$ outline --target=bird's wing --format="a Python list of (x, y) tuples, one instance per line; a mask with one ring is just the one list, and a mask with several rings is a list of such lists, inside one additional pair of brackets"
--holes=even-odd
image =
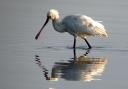
[(94, 35), (102, 36), (107, 37), (107, 35), (106, 31), (104, 27), (101, 23), (94, 21), (93, 22), (89, 24), (88, 28), (92, 31)]
[(87, 35), (96, 35), (103, 36), (107, 36), (107, 34), (103, 25), (100, 23), (96, 21), (95, 21), (90, 17), (83, 15), (69, 15), (71, 16), (67, 16), (63, 19), (62, 23), (64, 24), (65, 28), (67, 31), (68, 32), (72, 35), (77, 35), (81, 37), (83, 37)]
[(104, 27), (100, 22), (103, 22), (101, 21), (96, 21), (92, 19), (92, 18), (88, 16), (82, 15), (80, 18), (83, 23), (84, 27), (87, 27), (87, 29), (83, 31), (87, 31), (85, 32), (91, 35), (105, 36), (107, 36), (107, 34)]
[(79, 23), (78, 16), (76, 15), (69, 15), (71, 16), (67, 16), (64, 18), (62, 23), (64, 24), (65, 28), (67, 31), (68, 32), (72, 35), (76, 35), (74, 34), (76, 33), (78, 28), (80, 27), (78, 26), (80, 22)]

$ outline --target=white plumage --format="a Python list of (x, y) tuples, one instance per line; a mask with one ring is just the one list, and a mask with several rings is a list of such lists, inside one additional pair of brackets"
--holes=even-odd
[(73, 46), (75, 49), (76, 39), (77, 36), (82, 38), (83, 39), (84, 39), (90, 49), (91, 47), (91, 46), (87, 40), (86, 39), (87, 36), (97, 36), (95, 35), (107, 37), (108, 36), (105, 29), (103, 25), (97, 21), (93, 20), (91, 17), (84, 15), (71, 15), (64, 17), (61, 21), (59, 18), (59, 14), (57, 10), (53, 9), (51, 9), (47, 14), (47, 19), (45, 23), (42, 27), (41, 29), (36, 36), (35, 39), (38, 39), (38, 37), (40, 34), (42, 30), (45, 26), (49, 20), (50, 19), (52, 20), (53, 26), (56, 31), (61, 32), (67, 32), (72, 35), (74, 36), (74, 44)]

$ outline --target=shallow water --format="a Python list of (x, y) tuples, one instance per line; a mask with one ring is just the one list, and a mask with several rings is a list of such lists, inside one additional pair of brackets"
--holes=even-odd
[[(128, 74), (127, 67), (128, 59), (127, 61), (128, 55), (128, 39), (127, 41), (128, 27), (127, 25), (128, 21), (128, 11), (127, 13), (128, 4), (127, 0), (97, 0), (93, 1), (85, 0), (79, 1), (70, 0), (72, 1), (66, 0), (50, 0), (52, 1), (44, 0), (35, 0), (37, 1), (31, 0), (5, 0), (0, 2), (0, 13), (1, 11), (0, 20), (0, 88), (3, 89), (53, 89), (87, 89), (91, 88), (96, 89), (128, 89), (128, 80), (127, 76)], [(73, 43), (73, 37), (66, 33), (62, 34), (58, 33), (53, 30), (51, 22), (47, 25), (37, 41), (33, 39), (45, 20), (46, 14), (50, 8), (54, 8), (59, 10), (61, 18), (67, 15), (71, 14), (80, 13), (88, 15), (97, 20), (102, 20), (106, 28), (110, 38), (97, 38), (99, 37), (93, 38), (93, 37), (87, 39), (92, 44), (92, 48), (86, 56), (87, 47), (86, 43), (78, 38), (77, 43), (77, 47), (76, 52), (77, 60), (73, 60), (74, 55), (73, 54), (73, 49), (71, 48)]]

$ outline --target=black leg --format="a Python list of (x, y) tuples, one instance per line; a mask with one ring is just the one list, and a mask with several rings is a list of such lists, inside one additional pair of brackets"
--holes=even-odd
[(87, 49), (85, 54), (83, 55), (87, 56), (89, 53), (91, 49)]
[(85, 37), (84, 39), (87, 44), (90, 50), (92, 48), (90, 44), (89, 43)]
[(74, 35), (74, 42), (73, 47), (75, 50), (76, 46), (76, 37)]
[(76, 37), (74, 35), (74, 41), (73, 48), (74, 56), (74, 60), (76, 60)]

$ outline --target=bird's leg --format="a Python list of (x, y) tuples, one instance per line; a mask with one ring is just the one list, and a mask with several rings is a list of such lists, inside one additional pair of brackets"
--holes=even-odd
[(76, 49), (73, 49), (74, 55), (74, 60), (78, 59), (77, 58), (76, 55)]
[(73, 49), (77, 48), (76, 47), (76, 37), (74, 35), (74, 40)]
[(90, 50), (92, 48), (90, 44), (89, 43), (85, 37), (84, 39), (87, 44)]
[(87, 49), (85, 54), (83, 55), (87, 56), (89, 54), (90, 50), (91, 49)]
[(74, 60), (76, 60), (76, 37), (74, 35), (74, 41), (73, 48), (74, 56)]

